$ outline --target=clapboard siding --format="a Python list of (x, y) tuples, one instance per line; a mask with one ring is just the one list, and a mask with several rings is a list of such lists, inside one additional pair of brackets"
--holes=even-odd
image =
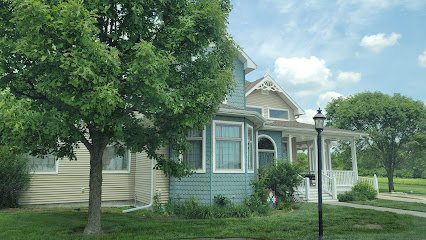
[(289, 110), (289, 120), (295, 120), (294, 115), (294, 111), (276, 92), (270, 91), (269, 90), (269, 95), (263, 95), (260, 90), (254, 90), (253, 92), (249, 94), (246, 98), (246, 102), (247, 106), (257, 106), (262, 107), (263, 111), (263, 116), (268, 119), (268, 107), (271, 108), (285, 109)]
[[(24, 192), (20, 199), (20, 204), (25, 205), (50, 204), (76, 203), (87, 204), (89, 196), (89, 184), (90, 162), (90, 156), (88, 151), (84, 146), (76, 150), (77, 161), (70, 161), (67, 159), (59, 160), (58, 174), (34, 174), (31, 179), (30, 188)], [(136, 159), (134, 154), (131, 154), (130, 173), (103, 173), (102, 201), (129, 201), (134, 199), (134, 181), (135, 165)], [(84, 187), (84, 192), (81, 191)]]
[[(155, 170), (155, 192), (159, 194), (159, 190), (161, 190), (161, 195), (159, 195), (160, 199), (163, 203), (167, 202), (169, 198), (169, 177), (166, 177), (162, 170)], [(169, 151), (169, 147), (167, 146), (159, 149), (159, 154), (164, 154), (165, 158), (169, 158), (170, 156)]]

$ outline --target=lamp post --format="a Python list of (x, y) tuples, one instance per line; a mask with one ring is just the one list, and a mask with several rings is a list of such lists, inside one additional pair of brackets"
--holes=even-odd
[(322, 132), (324, 127), (325, 117), (321, 112), (323, 110), (319, 109), (317, 113), (313, 118), (315, 122), (315, 128), (318, 133), (317, 138), (317, 142), (318, 150), (317, 148), (318, 156), (318, 175), (317, 173), (318, 179), (318, 210), (319, 218), (318, 216), (319, 222), (319, 240), (323, 240), (323, 228), (322, 207), (322, 164), (321, 155), (322, 157), (321, 150), (322, 149), (321, 132)]

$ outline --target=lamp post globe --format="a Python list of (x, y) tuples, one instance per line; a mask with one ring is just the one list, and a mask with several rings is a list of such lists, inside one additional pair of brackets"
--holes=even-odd
[(319, 240), (323, 240), (323, 227), (322, 206), (322, 164), (321, 155), (322, 144), (321, 133), (323, 130), (326, 117), (321, 113), (321, 108), (320, 110), (319, 108), (317, 113), (313, 118), (315, 122), (315, 128), (318, 134), (317, 137), (317, 142), (318, 150), (317, 148), (318, 158), (318, 175), (317, 173), (318, 179), (318, 210), (319, 230)]

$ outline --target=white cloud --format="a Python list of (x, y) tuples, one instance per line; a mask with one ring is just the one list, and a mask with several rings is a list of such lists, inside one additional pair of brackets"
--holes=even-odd
[(398, 39), (402, 37), (402, 35), (397, 33), (392, 33), (388, 36), (387, 37), (385, 33), (377, 33), (379, 34), (367, 36), (369, 35), (367, 35), (363, 37), (360, 43), (360, 46), (367, 48), (372, 51), (377, 53), (381, 51), (386, 47), (389, 47), (394, 45), (398, 43)]
[(278, 58), (275, 62), (275, 72), (277, 79), (281, 86), (289, 86), (295, 91), (297, 96), (301, 97), (316, 94), (326, 90), (332, 89), (335, 87), (335, 83), (329, 79), (332, 75), (331, 70), (327, 68), (325, 61), (314, 56), (309, 57), (311, 58)]
[(300, 116), (299, 117), (297, 120), (298, 122), (310, 124), (314, 124), (314, 122), (313, 118), (317, 112), (317, 110), (309, 109), (305, 109), (305, 114)]
[(418, 62), (420, 66), (426, 68), (426, 49), (423, 53), (418, 56)]
[(329, 92), (327, 92), (322, 94), (318, 97), (317, 104), (317, 106), (323, 109), (325, 109), (325, 108), (329, 102), (333, 99), (336, 99), (340, 97), (344, 97), (344, 95), (333, 91)]
[(340, 72), (338, 75), (337, 79), (339, 82), (346, 83), (357, 83), (361, 80), (362, 74), (358, 72)]

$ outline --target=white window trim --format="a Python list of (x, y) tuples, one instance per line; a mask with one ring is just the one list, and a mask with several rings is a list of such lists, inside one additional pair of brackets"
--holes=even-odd
[[(290, 119), (290, 111), (287, 109), (271, 108), (268, 107), (268, 119), (277, 120), (285, 121), (289, 121)], [(287, 111), (288, 118), (287, 119), (279, 118), (274, 118), (270, 117), (270, 110), (286, 111)]]
[[(129, 149), (127, 149), (128, 165), (126, 170), (102, 170), (102, 173), (109, 174), (126, 174), (130, 173), (131, 165), (131, 153)], [(113, 147), (113, 145), (109, 145), (106, 147)]]
[[(248, 150), (249, 142), (249, 137), (248, 132), (249, 134), (249, 127), (252, 131), (252, 150), (251, 148), (252, 155), (252, 159), (249, 159), (249, 155), (247, 151), (247, 172), (250, 173), (254, 173), (255, 165), (255, 149), (254, 140), (255, 142), (254, 134), (254, 130), (252, 126), (248, 125), (247, 126), (247, 148)], [(250, 170), (248, 167), (249, 161), (252, 161), (252, 167), (254, 167)]]
[[(213, 149), (212, 147), (213, 155), (213, 173), (245, 173), (245, 163), (244, 158), (245, 160), (244, 151), (245, 153), (244, 144), (244, 138), (243, 129), (244, 123), (242, 122), (223, 121), (217, 120), (213, 120)], [(216, 169), (216, 134), (215, 127), (216, 129), (216, 124), (235, 125), (239, 126), (241, 131), (241, 140), (240, 144), (241, 148), (240, 160), (241, 164), (241, 168), (239, 169)]]
[(56, 160), (55, 158), (55, 171), (43, 171), (31, 170), (31, 173), (34, 175), (56, 175), (58, 174), (59, 164), (59, 159), (55, 156)]
[(246, 107), (257, 108), (259, 108), (261, 111), (260, 115), (261, 114), (263, 117), (263, 111), (264, 113), (263, 107), (259, 106), (250, 105), (246, 105)]
[[(277, 159), (277, 146), (275, 142), (270, 136), (263, 134), (261, 136), (260, 134), (257, 138), (257, 169), (259, 169), (259, 164), (258, 153), (261, 152), (273, 152), (274, 154), (274, 158)], [(272, 143), (274, 147), (274, 150), (260, 150), (258, 145), (259, 141), (261, 138), (265, 138), (269, 139)]]
[[(206, 173), (206, 129), (204, 128), (202, 132), (202, 169), (196, 169), (195, 168), (194, 173)], [(183, 161), (183, 154), (179, 154), (179, 160), (182, 161)], [(187, 137), (187, 140), (190, 140), (191, 137)]]

